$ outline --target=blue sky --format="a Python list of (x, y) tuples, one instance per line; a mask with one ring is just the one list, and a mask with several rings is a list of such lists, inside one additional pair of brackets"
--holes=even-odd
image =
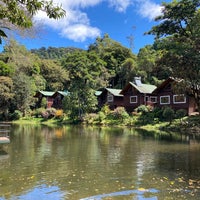
[[(153, 36), (144, 35), (144, 32), (150, 30), (155, 23), (154, 18), (160, 14), (161, 14), (161, 6), (162, 0), (53, 0), (55, 4), (61, 5), (66, 11), (66, 17), (59, 20), (48, 19), (44, 12), (39, 12), (34, 18), (34, 23), (38, 33), (34, 39), (28, 38), (16, 38), (19, 42), (21, 44), (25, 45), (28, 49), (44, 47), (75, 47), (87, 49), (89, 45), (93, 43), (98, 36), (103, 36), (106, 32), (113, 39), (121, 43), (123, 46), (130, 47), (130, 43), (126, 37), (133, 36), (134, 42), (133, 52), (137, 53), (139, 49), (148, 44), (153, 44)], [(165, 2), (169, 2), (169, 0), (165, 0)]]

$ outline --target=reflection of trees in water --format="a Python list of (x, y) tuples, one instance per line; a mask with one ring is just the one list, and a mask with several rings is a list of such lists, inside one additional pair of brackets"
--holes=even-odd
[(11, 196), (10, 190), (14, 194), (19, 195), (24, 192), (33, 188), (39, 184), (56, 185), (63, 191), (71, 192), (73, 199), (80, 199), (84, 192), (84, 196), (91, 196), (91, 193), (97, 194), (122, 190), (131, 187), (139, 187), (150, 188), (167, 187), (171, 184), (166, 181), (160, 186), (162, 177), (174, 176), (176, 168), (185, 169), (180, 163), (188, 162), (186, 174), (191, 168), (191, 174), (196, 174), (195, 170), (199, 172), (197, 167), (200, 166), (200, 159), (198, 158), (199, 146), (198, 144), (189, 145), (157, 141), (154, 137), (148, 138), (137, 131), (133, 129), (121, 128), (110, 128), (86, 127), (76, 126), (77, 127), (66, 126), (57, 128), (53, 127), (49, 128), (44, 126), (41, 127), (22, 127), (16, 128), (16, 132), (12, 132), (13, 139), (9, 149), (9, 158), (4, 163), (4, 167), (0, 166), (1, 172), (0, 176), (1, 194), (7, 194)]

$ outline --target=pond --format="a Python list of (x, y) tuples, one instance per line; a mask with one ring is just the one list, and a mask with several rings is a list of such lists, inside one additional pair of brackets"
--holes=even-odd
[(178, 135), (173, 135), (169, 136), (146, 132), (129, 128), (115, 128), (109, 127), (105, 128), (93, 127), (69, 126), (58, 127), (36, 126), (24, 126), (11, 125), (10, 137), (11, 143), (5, 147), (0, 153), (0, 200), (38, 200), (63, 200), (67, 199), (72, 200), (137, 200), (152, 200), (187, 199), (194, 200), (199, 199), (200, 193), (200, 144), (198, 140)]

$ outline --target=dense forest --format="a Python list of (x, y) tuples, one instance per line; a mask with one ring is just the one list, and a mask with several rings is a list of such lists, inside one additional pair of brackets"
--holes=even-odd
[(138, 75), (142, 77), (144, 82), (157, 84), (158, 80), (166, 79), (170, 75), (169, 71), (161, 69), (156, 63), (158, 58), (158, 52), (151, 46), (147, 46), (140, 50), (139, 55), (134, 55), (131, 50), (123, 46), (119, 43), (111, 39), (106, 33), (102, 38), (97, 38), (94, 44), (89, 45), (88, 50), (84, 50), (75, 48), (53, 48), (51, 47), (47, 48), (33, 49), (29, 51), (23, 46), (12, 40), (5, 46), (3, 51), (0, 55), (1, 101), (1, 108), (2, 118), (11, 113), (18, 111), (25, 115), (35, 108), (35, 98), (33, 97), (36, 91), (40, 90), (53, 91), (61, 91), (66, 90), (71, 92), (71, 98), (68, 104), (73, 105), (79, 104), (83, 108), (83, 112), (88, 112), (95, 111), (96, 107), (96, 98), (94, 95), (95, 91), (105, 87), (120, 88), (124, 87), (128, 82), (133, 80), (134, 76)]
[(144, 83), (149, 83), (157, 85), (163, 80), (171, 76), (179, 78), (184, 80), (184, 89), (196, 98), (196, 103), (200, 106), (200, 93), (199, 88), (200, 72), (199, 68), (200, 64), (200, 48), (199, 44), (200, 32), (200, 22), (199, 1), (182, 0), (180, 2), (164, 3), (163, 15), (155, 19), (162, 22), (153, 28), (147, 34), (151, 34), (155, 35), (155, 40), (153, 45), (148, 45), (140, 49), (137, 55), (132, 53), (132, 51), (111, 38), (106, 33), (104, 36), (96, 38), (95, 42), (90, 45), (87, 50), (85, 50), (69, 47), (63, 47), (57, 48), (53, 47), (28, 50), (23, 46), (12, 40), (5, 46), (3, 51), (0, 55), (0, 119), (11, 119), (15, 117), (17, 112), (23, 115), (31, 114), (35, 108), (35, 98), (33, 97), (36, 91), (41, 90), (51, 91), (66, 90), (70, 92), (70, 99), (67, 99), (66, 109), (76, 109), (77, 105), (82, 108), (83, 113), (93, 112), (96, 111), (96, 99), (94, 92), (105, 87), (122, 88), (130, 81), (132, 81), (134, 76), (141, 76)]

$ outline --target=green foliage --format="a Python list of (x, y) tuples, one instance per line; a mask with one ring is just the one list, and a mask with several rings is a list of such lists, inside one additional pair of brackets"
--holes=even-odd
[(111, 111), (108, 105), (107, 104), (103, 105), (103, 107), (101, 108), (101, 112), (105, 114), (105, 115), (109, 115), (111, 112)]
[(111, 39), (108, 34), (105, 34), (102, 38), (98, 37), (95, 42), (95, 43), (90, 45), (88, 51), (90, 52), (94, 52), (106, 63), (105, 67), (108, 72), (109, 76), (107, 79), (108, 79), (110, 84), (114, 87), (121, 84), (121, 82), (123, 82), (127, 80), (127, 77), (124, 77), (124, 80), (119, 79), (120, 74), (120, 70), (123, 63), (129, 58), (135, 60), (136, 58), (129, 49), (123, 46), (119, 43)]
[(61, 47), (55, 48), (57, 47), (52, 47), (44, 48), (46, 47), (42, 47), (38, 49), (31, 49), (31, 52), (35, 54), (42, 59), (61, 59), (67, 56), (67, 54), (72, 53), (75, 51), (80, 50), (82, 49), (78, 49), (74, 47)]
[(47, 109), (41, 112), (41, 116), (46, 119), (50, 119), (56, 116), (56, 109), (54, 108), (47, 108)]
[(47, 104), (47, 99), (43, 97), (41, 101), (41, 106), (42, 108), (46, 108)]
[(140, 112), (139, 113), (141, 112), (143, 114), (148, 113), (150, 109), (149, 108), (148, 106), (144, 105), (140, 105), (140, 106), (136, 108), (136, 112)]
[(200, 82), (200, 56), (199, 52), (200, 34), (200, 30), (199, 26), (200, 22), (200, 15), (199, 0), (182, 0), (178, 1), (173, 1), (169, 3), (163, 3), (162, 15), (156, 18), (156, 21), (162, 22), (154, 27), (147, 33), (155, 35), (157, 39), (156, 42), (157, 49), (158, 49), (162, 52), (162, 56), (159, 62), (165, 68), (167, 67), (173, 77), (179, 78), (183, 80), (183, 88), (194, 97), (199, 110), (200, 112), (200, 92), (199, 88)]
[(31, 104), (32, 105), (34, 103), (33, 98), (32, 81), (28, 76), (23, 73), (17, 73), (19, 74), (15, 74), (14, 78), (13, 76), (14, 86), (14, 91), (16, 91), (14, 96), (13, 103), (14, 107), (15, 105), (15, 109), (19, 110), (25, 114), (26, 111), (29, 110)]
[(18, 120), (23, 116), (22, 112), (18, 111), (20, 110), (16, 110), (12, 113), (9, 113), (9, 120)]
[(117, 119), (123, 122), (124, 120), (129, 118), (129, 114), (127, 112), (124, 107), (118, 107), (115, 109), (114, 110), (112, 113), (112, 117), (113, 115), (114, 119)]
[(32, 112), (32, 116), (37, 117), (35, 118), (39, 118), (42, 117), (42, 113), (46, 112), (45, 111), (45, 108), (43, 107), (36, 109)]
[(95, 113), (89, 113), (85, 115), (84, 118), (84, 122), (88, 124), (95, 124), (96, 122), (97, 119), (98, 121), (98, 117), (99, 115)]
[(172, 121), (172, 120), (175, 116), (175, 113), (173, 109), (169, 107), (165, 107), (163, 111), (163, 116), (166, 121), (169, 121), (170, 125)]
[(0, 60), (0, 76), (8, 76), (12, 75), (14, 71), (13, 68), (4, 62)]
[(4, 76), (0, 76), (0, 112), (7, 112), (8, 110), (11, 106), (11, 102), (13, 99), (14, 95), (13, 84), (13, 80), (9, 77)]
[(106, 119), (107, 116), (106, 115), (103, 111), (100, 111), (98, 114), (98, 122), (101, 124), (103, 124), (105, 119)]
[(2, 41), (2, 37), (7, 37), (4, 30), (5, 28), (10, 29), (10, 27), (14, 27), (10, 25), (14, 25), (17, 27), (26, 28), (30, 28), (32, 25), (32, 18), (37, 12), (41, 10), (45, 12), (49, 18), (59, 19), (58, 18), (64, 17), (65, 13), (65, 12), (60, 6), (56, 6), (54, 5), (52, 0), (48, 1), (32, 0), (33, 1), (26, 0), (20, 1), (22, 0), (11, 0), (13, 1), (2, 0), (0, 8), (0, 20), (5, 22), (2, 24), (5, 24), (3, 28), (0, 28), (0, 45)]
[(124, 86), (127, 85), (131, 80), (131, 82), (133, 81), (133, 77), (135, 77), (138, 73), (138, 66), (136, 60), (136, 59), (131, 58), (127, 58), (122, 64), (120, 69), (117, 73), (117, 76), (119, 76), (119, 83), (121, 83), (117, 86), (120, 88), (126, 87)]
[(41, 74), (45, 80), (46, 82), (46, 90), (51, 91), (56, 91), (65, 89), (65, 85), (66, 83), (69, 79), (68, 72), (60, 65), (54, 61), (52, 60), (42, 60), (40, 68), (41, 70)]
[(187, 111), (184, 109), (180, 109), (176, 111), (176, 118), (180, 119), (186, 116), (187, 115)]

